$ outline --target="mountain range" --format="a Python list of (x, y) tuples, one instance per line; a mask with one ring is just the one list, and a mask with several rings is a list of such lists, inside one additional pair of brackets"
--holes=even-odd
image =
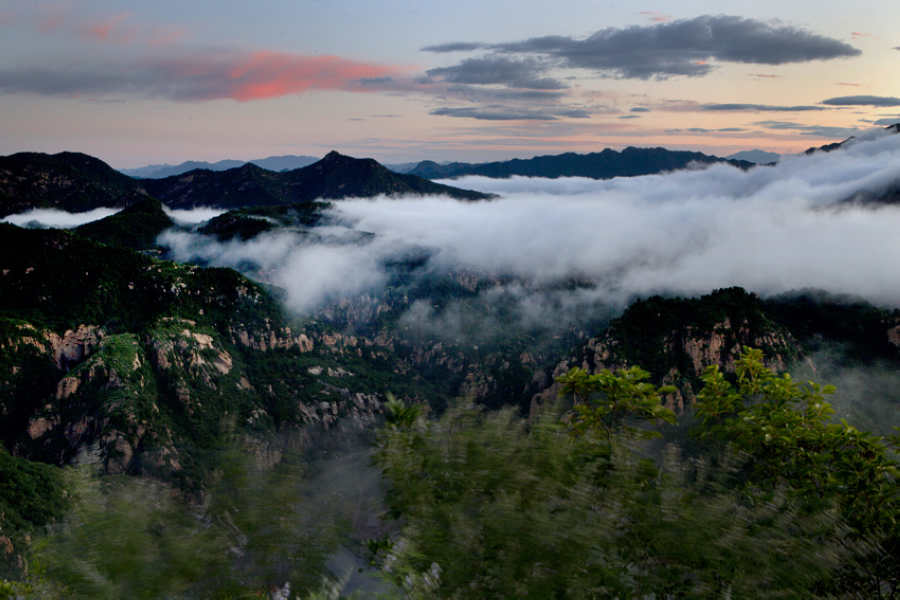
[(431, 161), (421, 161), (408, 173), (430, 179), (454, 178), (469, 175), (476, 175), (498, 178), (518, 176), (557, 178), (562, 177), (587, 177), (597, 179), (646, 175), (687, 168), (694, 165), (707, 165), (722, 162), (744, 169), (752, 167), (754, 163), (742, 160), (732, 160), (690, 151), (674, 151), (659, 147), (653, 148), (628, 147), (619, 152), (608, 148), (600, 152), (583, 154), (573, 153), (539, 156), (528, 159), (519, 159), (482, 163), (467, 163), (457, 162), (441, 164)]
[(162, 164), (154, 164), (136, 168), (119, 170), (123, 173), (135, 178), (162, 178), (180, 174), (190, 171), (200, 169), (215, 171), (222, 171), (240, 167), (246, 164), (252, 164), (271, 171), (285, 171), (305, 167), (320, 159), (312, 156), (300, 155), (282, 155), (244, 161), (232, 159), (227, 159), (214, 162), (200, 161), (187, 161), (174, 165), (166, 163)]
[[(200, 161), (187, 161), (174, 165), (166, 163), (149, 165), (130, 169), (118, 169), (123, 173), (132, 177), (142, 179), (157, 179), (181, 174), (190, 171), (200, 169), (216, 171), (222, 171), (240, 167), (246, 164), (253, 164), (264, 169), (274, 171), (288, 171), (304, 167), (319, 161), (317, 157), (305, 155), (281, 155), (256, 159), (246, 160), (226, 159), (214, 162)], [(387, 168), (398, 173), (405, 173), (414, 167), (417, 162), (384, 164)]]
[(392, 172), (372, 159), (357, 159), (332, 152), (314, 164), (290, 171), (275, 172), (250, 164), (223, 171), (199, 170), (160, 179), (135, 179), (117, 171), (99, 159), (80, 153), (64, 152), (59, 154), (20, 153), (0, 158), (0, 217), (34, 208), (55, 208), (75, 212), (101, 207), (125, 207), (149, 196), (159, 199), (172, 208), (189, 208), (199, 206), (231, 208), (246, 206), (292, 204), (321, 198), (334, 199), (380, 195), (442, 195), (465, 200), (486, 200), (492, 195), (434, 183), (420, 177)]

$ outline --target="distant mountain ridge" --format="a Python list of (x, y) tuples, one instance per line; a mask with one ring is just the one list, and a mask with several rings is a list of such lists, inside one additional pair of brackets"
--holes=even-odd
[(100, 207), (127, 207), (153, 196), (171, 208), (190, 208), (201, 206), (228, 208), (292, 204), (307, 202), (320, 198), (335, 199), (381, 195), (443, 195), (464, 200), (490, 199), (493, 195), (438, 184), (416, 176), (395, 173), (372, 159), (358, 159), (332, 152), (315, 164), (291, 171), (275, 172), (250, 164), (224, 171), (198, 170), (161, 179), (135, 179), (117, 171), (99, 159), (82, 153), (63, 152), (58, 154), (20, 153), (0, 158), (0, 217), (37, 208), (53, 208), (73, 212), (81, 212)]
[(176, 165), (166, 163), (149, 165), (131, 169), (120, 169), (121, 172), (132, 177), (157, 179), (181, 174), (192, 170), (203, 169), (214, 171), (222, 171), (240, 167), (246, 164), (252, 164), (271, 171), (283, 171), (295, 169), (310, 165), (319, 160), (317, 157), (304, 155), (280, 155), (244, 161), (232, 159), (227, 159), (214, 162), (200, 161), (186, 161)]
[(741, 160), (751, 162), (758, 164), (767, 164), (776, 162), (781, 158), (780, 154), (757, 149), (752, 149), (738, 152), (725, 157), (734, 160)]
[(142, 181), (149, 193), (172, 208), (190, 208), (200, 206), (214, 206), (224, 208), (251, 206), (294, 204), (320, 199), (337, 199), (349, 197), (369, 197), (379, 195), (444, 195), (463, 200), (485, 200), (494, 195), (434, 183), (418, 176), (394, 173), (373, 159), (357, 159), (332, 151), (319, 161), (303, 168), (277, 173), (249, 164), (222, 172), (198, 170), (163, 179)]
[[(810, 155), (816, 152), (830, 152), (842, 148), (846, 145), (857, 140), (856, 136), (851, 136), (840, 142), (836, 142), (816, 147), (811, 147), (804, 151), (804, 154)], [(882, 128), (889, 134), (896, 134), (900, 133), (900, 122)]]
[(523, 176), (555, 178), (580, 176), (596, 179), (608, 179), (613, 177), (646, 175), (686, 168), (693, 164), (710, 164), (722, 162), (744, 169), (752, 167), (754, 163), (742, 160), (731, 160), (692, 151), (674, 151), (659, 147), (651, 148), (628, 147), (621, 151), (606, 149), (600, 152), (583, 154), (573, 153), (538, 156), (528, 159), (516, 159), (483, 163), (468, 163), (456, 162), (442, 165), (432, 161), (422, 161), (408, 173), (430, 179), (454, 178), (469, 175), (478, 175), (496, 178), (504, 178), (516, 175)]

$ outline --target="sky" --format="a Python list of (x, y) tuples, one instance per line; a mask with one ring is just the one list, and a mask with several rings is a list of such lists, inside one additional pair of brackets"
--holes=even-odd
[(331, 150), (390, 163), (428, 159), (478, 161), (637, 146), (699, 150), (720, 155), (755, 148), (787, 154), (841, 139), (873, 127), (900, 121), (900, 3), (881, 0), (835, 1), (660, 1), (643, 4), (618, 0), (458, 0), (450, 4), (409, 0), (260, 0), (256, 2), (209, 0), (139, 2), (100, 0), (0, 0), (0, 155), (23, 151), (82, 151), (120, 168), (194, 160), (249, 159), (288, 154), (323, 155)]

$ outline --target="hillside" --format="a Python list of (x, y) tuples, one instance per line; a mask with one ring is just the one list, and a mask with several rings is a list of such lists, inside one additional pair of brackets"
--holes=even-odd
[[(724, 372), (732, 372), (741, 349), (747, 346), (762, 349), (769, 367), (780, 371), (791, 370), (805, 377), (824, 377), (839, 386), (838, 402), (841, 416), (870, 428), (889, 432), (891, 419), (884, 423), (883, 416), (896, 413), (900, 404), (898, 368), (900, 361), (900, 310), (881, 309), (859, 299), (809, 290), (763, 299), (740, 288), (727, 288), (696, 298), (665, 297), (655, 296), (633, 303), (603, 331), (579, 343), (543, 380), (548, 387), (534, 398), (546, 401), (555, 398), (558, 388), (552, 378), (577, 365), (594, 373), (604, 369), (616, 370), (637, 365), (649, 370), (654, 384), (676, 386), (676, 391), (665, 398), (667, 405), (677, 412), (691, 411), (704, 369), (709, 365), (718, 365)], [(869, 378), (869, 387), (859, 386), (860, 377)], [(877, 388), (877, 398), (870, 393)]]
[(54, 208), (74, 212), (84, 211), (99, 207), (124, 207), (145, 197), (147, 193), (139, 182), (113, 169), (102, 161), (86, 154), (66, 152), (51, 155), (27, 152), (0, 157), (0, 217), (21, 212), (33, 208)]
[(265, 435), (289, 424), (317, 423), (326, 426), (345, 414), (363, 423), (372, 420), (380, 405), (368, 378), (348, 376), (365, 353), (360, 351), (343, 361), (344, 340), (323, 326), (294, 330), (270, 292), (228, 269), (204, 269), (159, 261), (132, 251), (94, 243), (67, 232), (25, 230), (2, 224), (0, 231), (0, 404), (3, 444), (20, 456), (63, 465), (84, 452), (95, 453), (110, 472), (153, 473), (197, 484), (211, 466), (202, 452), (228, 431), (221, 429), (223, 419), (235, 418), (243, 433)]
[(81, 226), (75, 229), (80, 235), (106, 244), (139, 250), (147, 249), (154, 246), (157, 236), (163, 231), (174, 225), (174, 221), (164, 212), (161, 202), (153, 198), (147, 198), (134, 203), (114, 215)]
[(741, 160), (729, 160), (697, 152), (667, 150), (663, 148), (642, 148), (628, 147), (620, 152), (609, 149), (596, 153), (581, 154), (573, 153), (539, 156), (529, 159), (520, 159), (483, 163), (451, 163), (442, 165), (431, 161), (422, 161), (408, 173), (431, 179), (452, 178), (468, 175), (478, 175), (496, 178), (504, 178), (516, 175), (521, 176), (554, 178), (563, 177), (585, 177), (600, 179), (646, 175), (687, 168), (690, 164), (709, 164), (724, 162), (743, 169), (749, 168), (755, 164)]

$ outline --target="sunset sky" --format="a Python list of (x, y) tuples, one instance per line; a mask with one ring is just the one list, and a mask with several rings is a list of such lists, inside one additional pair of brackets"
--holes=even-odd
[(249, 159), (282, 154), (322, 155), (331, 149), (390, 162), (427, 159), (478, 161), (635, 145), (699, 150), (722, 155), (749, 148), (789, 153), (843, 138), (865, 128), (900, 121), (900, 2), (882, 0), (832, 1), (660, 1), (644, 5), (623, 1), (458, 0), (444, 4), (411, 0), (262, 0), (255, 2), (216, 0), (116, 2), (103, 0), (0, 0), (0, 152), (75, 150), (92, 154), (119, 168), (187, 160)]

